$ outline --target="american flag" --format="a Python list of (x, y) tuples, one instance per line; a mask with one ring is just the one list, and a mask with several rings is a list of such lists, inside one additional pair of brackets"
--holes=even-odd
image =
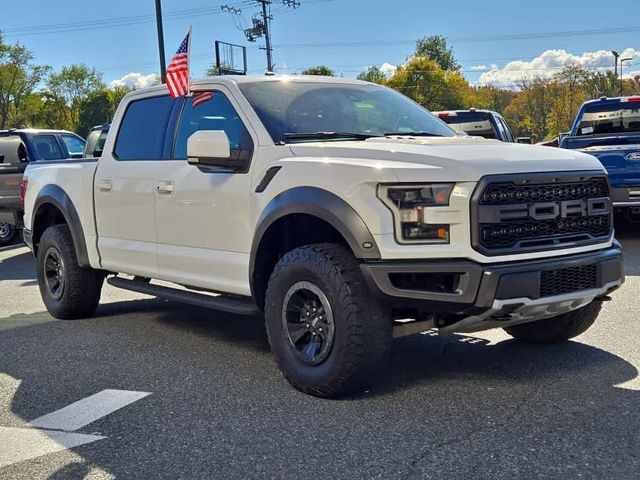
[(192, 104), (193, 108), (195, 108), (202, 104), (206, 103), (214, 97), (214, 94), (211, 92), (198, 92), (193, 94)]
[(191, 30), (184, 39), (172, 60), (167, 70), (166, 80), (169, 91), (172, 98), (186, 95), (189, 90), (189, 47), (191, 34)]

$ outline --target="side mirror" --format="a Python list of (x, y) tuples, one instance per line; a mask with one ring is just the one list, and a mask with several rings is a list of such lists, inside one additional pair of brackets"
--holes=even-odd
[(532, 138), (530, 137), (524, 136), (526, 137), (517, 137), (516, 142), (520, 144), (531, 144), (532, 142)]
[(229, 163), (231, 156), (231, 152), (229, 139), (226, 133), (221, 130), (213, 130), (207, 131), (204, 130), (196, 132), (187, 139), (187, 149), (188, 163), (193, 165), (218, 167), (227, 168), (233, 168)]

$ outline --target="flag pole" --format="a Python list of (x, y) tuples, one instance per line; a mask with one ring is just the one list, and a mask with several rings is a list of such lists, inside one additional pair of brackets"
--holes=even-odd
[(191, 54), (192, 32), (192, 26), (190, 26), (189, 31), (188, 38), (189, 36), (187, 61), (188, 63), (187, 67), (188, 77), (188, 84), (189, 82), (187, 94), (188, 97), (191, 93), (191, 88), (190, 90), (191, 82)]
[(166, 83), (166, 62), (164, 40), (163, 26), (161, 6), (161, 0), (155, 0), (156, 10), (156, 15), (157, 31), (159, 51), (160, 63), (161, 74), (162, 84)]

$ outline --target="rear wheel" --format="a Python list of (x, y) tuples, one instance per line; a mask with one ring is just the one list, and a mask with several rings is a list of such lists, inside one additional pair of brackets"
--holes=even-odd
[(331, 244), (319, 244), (298, 248), (286, 254), (277, 264), (271, 276), (266, 297), (266, 326), (272, 350), (285, 377), (294, 387), (306, 393), (321, 397), (335, 397), (360, 390), (377, 374), (387, 361), (392, 341), (392, 321), (386, 311), (370, 294), (361, 275), (358, 264), (352, 254), (342, 246)]
[(13, 241), (16, 235), (16, 230), (13, 225), (7, 222), (0, 222), (0, 247), (8, 245)]
[(71, 233), (67, 225), (56, 225), (46, 229), (41, 238), (38, 246), (37, 267), (38, 282), (42, 298), (49, 313), (57, 319), (73, 319), (84, 318), (92, 316), (98, 305), (104, 278), (102, 272), (78, 265), (76, 254)]
[(505, 328), (506, 332), (516, 339), (524, 342), (544, 344), (564, 342), (581, 334), (591, 327), (597, 318), (601, 309), (601, 302), (593, 302), (592, 303), (577, 310), (573, 311), (554, 317), (524, 324)]

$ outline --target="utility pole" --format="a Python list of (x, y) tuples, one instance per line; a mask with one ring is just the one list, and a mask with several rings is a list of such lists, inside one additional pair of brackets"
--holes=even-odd
[[(272, 56), (273, 50), (271, 39), (271, 33), (270, 22), (273, 18), (271, 14), (270, 7), (276, 0), (248, 0), (256, 6), (260, 8), (260, 12), (255, 14), (252, 19), (252, 27), (243, 29), (244, 34), (249, 42), (255, 42), (258, 38), (265, 37), (266, 46), (259, 49), (265, 50), (267, 55), (267, 74), (272, 74), (274, 70), (274, 65)], [(282, 12), (287, 9), (298, 9), (302, 4), (297, 0), (279, 0), (278, 3), (281, 3), (278, 13)], [(241, 17), (242, 12), (239, 8), (227, 5), (222, 5), (221, 9), (225, 12)]]
[(166, 61), (164, 41), (163, 25), (162, 16), (161, 4), (161, 0), (155, 0), (156, 13), (157, 31), (160, 62), (161, 75), (162, 83), (166, 83)]
[(273, 73), (272, 51), (270, 34), (269, 27), (269, 23), (271, 19), (267, 12), (267, 5), (271, 3), (270, 0), (258, 0), (262, 5), (262, 13), (264, 28), (264, 33), (266, 45), (267, 61), (267, 73)]
[(613, 90), (615, 96), (615, 94), (617, 81), (618, 81), (618, 59), (620, 54), (616, 51), (611, 51), (614, 57), (614, 81)]

